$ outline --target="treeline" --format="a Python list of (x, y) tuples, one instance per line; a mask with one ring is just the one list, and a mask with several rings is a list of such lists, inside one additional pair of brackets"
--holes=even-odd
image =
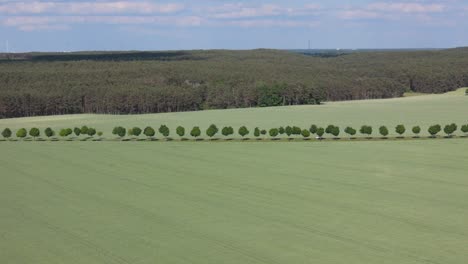
[(0, 118), (86, 113), (129, 114), (189, 111), (216, 109), (309, 104), (319, 104), (326, 101), (400, 97), (405, 92), (443, 93), (461, 87), (468, 86), (468, 48), (438, 51), (414, 51), (358, 52), (335, 57), (313, 57), (285, 51), (269, 50), (237, 51), (195, 51), (131, 53), (120, 52), (116, 53), (10, 54), (0, 60)]
[[(307, 130), (296, 126), (289, 126), (276, 128), (272, 128), (268, 130), (255, 127), (252, 132), (245, 126), (241, 126), (237, 131), (237, 134), (244, 139), (249, 139), (250, 135), (257, 139), (261, 139), (261, 137), (268, 136), (272, 139), (279, 139), (280, 136), (286, 136), (291, 139), (298, 136), (307, 139), (314, 135), (317, 139), (322, 140), (327, 135), (337, 140), (342, 132), (339, 126), (329, 125), (325, 128), (312, 125)], [(175, 130), (175, 134), (185, 141), (189, 136), (195, 139), (202, 138), (204, 133), (210, 139), (220, 134), (228, 139), (232, 139), (236, 132), (234, 128), (230, 126), (226, 126), (221, 129), (212, 123), (203, 133), (199, 126), (195, 126), (188, 131), (182, 126), (178, 126)], [(139, 127), (126, 128), (121, 126), (117, 126), (112, 130), (112, 134), (121, 139), (127, 136), (130, 138), (137, 138), (144, 134), (148, 139), (154, 140), (157, 132), (153, 127), (149, 126), (143, 129)], [(71, 135), (78, 137), (83, 134), (92, 138), (97, 135), (99, 140), (103, 137), (103, 132), (97, 132), (96, 129), (83, 126), (81, 128), (75, 127), (74, 129), (68, 128), (59, 129), (58, 135), (63, 138), (67, 138)], [(453, 123), (443, 126), (438, 124), (430, 126), (427, 131), (433, 139), (443, 130), (447, 137), (452, 137), (454, 133), (458, 130), (458, 125)], [(32, 128), (28, 130), (24, 127), (15, 132), (16, 138), (25, 138), (29, 135), (35, 139), (41, 136), (41, 131), (37, 128)], [(371, 139), (374, 132), (373, 126), (362, 125), (359, 129), (359, 133), (366, 138)], [(164, 138), (171, 139), (171, 129), (165, 125), (161, 125), (158, 130), (159, 134)], [(398, 134), (397, 138), (404, 138), (405, 133), (409, 132), (404, 125), (397, 125), (394, 132)], [(354, 128), (348, 126), (342, 131), (348, 135), (350, 139), (354, 139), (358, 131)], [(382, 139), (387, 139), (389, 134), (389, 129), (385, 126), (379, 126), (378, 131)], [(412, 126), (411, 131), (413, 138), (419, 138), (422, 130), (420, 126)], [(6, 127), (2, 132), (2, 136), (6, 139), (10, 139), (13, 135), (13, 131)], [(55, 138), (56, 132), (50, 128), (44, 129), (44, 135), (49, 138)], [(468, 133), (468, 123), (461, 126), (460, 130), (467, 135)]]

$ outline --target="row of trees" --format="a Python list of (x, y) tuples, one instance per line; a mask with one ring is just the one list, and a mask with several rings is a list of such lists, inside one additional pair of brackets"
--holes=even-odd
[[(253, 136), (257, 138), (268, 134), (272, 138), (276, 138), (283, 134), (288, 137), (295, 136), (300, 136), (308, 138), (315, 134), (317, 138), (322, 139), (325, 134), (338, 138), (341, 133), (340, 127), (333, 125), (329, 125), (324, 128), (313, 125), (308, 129), (302, 129), (296, 126), (290, 126), (275, 128), (269, 130), (261, 129), (257, 127), (253, 129)], [(112, 134), (121, 138), (126, 136), (133, 137), (138, 137), (143, 135), (149, 138), (154, 138), (156, 134), (156, 130), (149, 126), (142, 129), (138, 127), (134, 127), (127, 129), (121, 126), (117, 126), (112, 130)], [(76, 127), (72, 130), (71, 128), (61, 129), (58, 136), (67, 137), (73, 134), (77, 136), (84, 135), (92, 137), (96, 135), (102, 138), (103, 132), (96, 132), (96, 129), (85, 126), (80, 128)], [(433, 138), (443, 130), (446, 135), (450, 137), (458, 130), (458, 126), (453, 123), (443, 127), (438, 124), (430, 126), (427, 131)], [(234, 128), (230, 126), (225, 126), (220, 130), (216, 125), (212, 124), (205, 131), (206, 136), (212, 138), (219, 133), (227, 138), (235, 134)], [(35, 139), (41, 135), (39, 128), (31, 128), (28, 132), (25, 128), (21, 128), (16, 133), (17, 138), (25, 138), (28, 134)], [(359, 128), (359, 133), (370, 138), (374, 131), (372, 126), (364, 125)], [(197, 138), (202, 136), (202, 131), (199, 126), (194, 126), (188, 134), (192, 137)], [(161, 125), (158, 130), (161, 135), (167, 138), (170, 136), (170, 129), (165, 125)], [(396, 125), (395, 131), (401, 139), (408, 129), (403, 125)], [(246, 138), (251, 132), (245, 125), (238, 129), (238, 133), (242, 138)], [(386, 126), (380, 126), (378, 131), (382, 138), (387, 138), (390, 132)], [(356, 135), (358, 131), (351, 127), (346, 127), (343, 131), (353, 139)], [(184, 127), (178, 126), (175, 131), (178, 136), (182, 138), (188, 135)], [(410, 129), (415, 137), (419, 137), (422, 130), (420, 126), (415, 126)], [(49, 127), (44, 130), (44, 135), (50, 138), (55, 136), (55, 131)], [(9, 128), (5, 128), (2, 133), (3, 138), (11, 138), (12, 132)], [(461, 126), (462, 133), (468, 134), (468, 124)]]
[[(75, 127), (74, 129), (68, 128), (63, 128), (58, 131), (58, 135), (61, 137), (67, 137), (73, 134), (77, 136), (84, 135), (92, 137), (96, 136), (103, 137), (103, 132), (99, 131), (92, 127), (82, 126), (81, 128)], [(34, 128), (29, 129), (29, 131), (25, 128), (21, 128), (16, 131), (16, 138), (25, 138), (29, 135), (35, 139), (41, 136), (41, 132), (40, 129), (34, 127)], [(56, 137), (56, 132), (52, 128), (48, 127), (48, 128), (44, 129), (44, 135), (49, 138)], [(5, 128), (2, 132), (2, 136), (7, 139), (12, 137), (13, 133), (11, 129)]]

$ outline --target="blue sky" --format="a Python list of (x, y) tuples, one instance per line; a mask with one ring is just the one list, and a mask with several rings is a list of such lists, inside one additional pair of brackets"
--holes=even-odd
[(312, 48), (441, 48), (463, 46), (468, 46), (468, 0), (412, 0), (408, 1), (372, 0), (344, 0), (312, 1), (298, 0), (280, 1), (180, 0), (176, 1), (128, 0), (117, 1), (105, 0), (92, 1), (74, 0), (50, 0), (46, 1), (32, 0), (13, 1), (9, 0), (0, 0), (0, 50), (5, 52), (7, 40), (11, 51), (63, 51), (86, 50), (163, 50), (186, 49), (242, 49), (265, 48), (291, 49), (306, 48), (310, 39)]

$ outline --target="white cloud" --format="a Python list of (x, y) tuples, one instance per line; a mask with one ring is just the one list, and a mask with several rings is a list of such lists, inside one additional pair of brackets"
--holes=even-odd
[(7, 2), (0, 5), (0, 13), (11, 14), (42, 14), (46, 13), (63, 15), (84, 14), (106, 14), (129, 13), (149, 14), (160, 13), (166, 14), (178, 12), (184, 9), (184, 5), (176, 3), (156, 4), (151, 2), (133, 1), (119, 1), (97, 2), (40, 2), (36, 1), (32, 2), (23, 2)]
[(380, 3), (375, 3), (368, 6), (368, 9), (371, 10), (390, 12), (413, 13), (427, 13), (442, 12), (445, 10), (445, 6), (441, 4), (433, 4), (411, 3), (386, 3), (382, 2)]

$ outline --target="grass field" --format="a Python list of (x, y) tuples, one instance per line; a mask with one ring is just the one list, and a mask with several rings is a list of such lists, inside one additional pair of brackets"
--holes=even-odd
[(219, 127), (230, 125), (236, 129), (243, 125), (248, 126), (252, 131), (256, 126), (267, 129), (280, 126), (297, 125), (308, 129), (312, 123), (324, 127), (330, 124), (338, 125), (343, 129), (347, 126), (359, 127), (364, 124), (374, 126), (374, 133), (377, 134), (378, 126), (385, 125), (389, 127), (391, 135), (395, 135), (394, 127), (399, 124), (407, 125), (408, 134), (411, 135), (410, 128), (416, 124), (422, 127), (422, 135), (428, 135), (427, 128), (431, 125), (438, 123), (442, 125), (454, 122), (460, 125), (468, 123), (468, 96), (464, 96), (465, 89), (460, 89), (455, 92), (439, 95), (427, 95), (393, 99), (337, 102), (332, 102), (322, 105), (240, 109), (218, 110), (178, 113), (114, 116), (116, 115), (91, 115), (87, 114), (79, 115), (21, 118), (0, 120), (0, 129), (7, 127), (14, 129), (24, 127), (28, 128), (35, 127), (42, 128), (51, 127), (56, 129), (86, 125), (95, 127), (103, 132), (105, 137), (112, 137), (111, 132), (113, 127), (120, 125), (127, 127), (139, 126), (143, 128), (149, 125), (157, 128), (162, 124), (168, 125), (172, 130), (173, 136), (177, 126), (181, 125), (188, 129), (194, 126), (200, 126), (203, 130), (213, 123)]
[(326, 263), (361, 264), (365, 263), (414, 264), (418, 263), (463, 264), (468, 263), (468, 179), (467, 175), (468, 141), (463, 139), (434, 141), (329, 143), (308, 144), (303, 142), (255, 143), (217, 143), (169, 142), (150, 144), (142, 142), (127, 144), (115, 142), (3, 142), (0, 146), (0, 263), (198, 263), (202, 264), (237, 263)]

